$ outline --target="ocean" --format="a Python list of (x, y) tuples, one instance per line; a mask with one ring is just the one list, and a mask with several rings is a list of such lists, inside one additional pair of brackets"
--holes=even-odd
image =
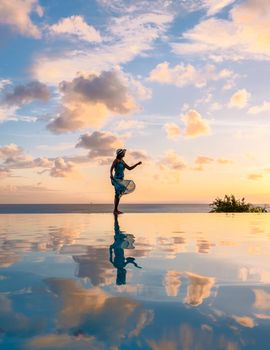
[[(69, 213), (109, 213), (113, 211), (113, 204), (0, 204), (0, 214), (36, 214)], [(208, 204), (120, 204), (120, 210), (127, 213), (206, 213), (210, 211), (210, 208)]]

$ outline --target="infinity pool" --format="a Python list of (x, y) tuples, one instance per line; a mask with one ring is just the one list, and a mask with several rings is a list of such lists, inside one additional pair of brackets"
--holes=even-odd
[(211, 349), (238, 350), (242, 349), (261, 350), (270, 348), (270, 214), (238, 214), (234, 215), (218, 214), (154, 214), (124, 214), (116, 220), (112, 214), (52, 214), (0, 215), (0, 350), (35, 349), (49, 349), (82, 350), (97, 349), (192, 350)]

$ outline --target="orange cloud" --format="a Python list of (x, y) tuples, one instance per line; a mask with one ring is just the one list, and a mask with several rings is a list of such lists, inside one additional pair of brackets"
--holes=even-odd
[(170, 150), (166, 152), (166, 153), (161, 159), (159, 163), (162, 169), (165, 167), (175, 170), (181, 170), (185, 168), (186, 166), (185, 162), (175, 151), (171, 150)]
[(85, 77), (81, 75), (70, 82), (63, 81), (59, 86), (60, 91), (63, 95), (60, 113), (57, 117), (48, 124), (48, 129), (55, 133), (64, 133), (70, 131), (74, 131), (82, 128), (91, 127), (99, 128), (103, 125), (109, 116), (121, 114), (127, 114), (136, 111), (138, 108), (127, 86), (127, 78), (119, 71), (102, 72), (99, 76), (92, 74)]
[(248, 113), (253, 114), (257, 114), (265, 112), (269, 112), (270, 110), (270, 102), (265, 101), (260, 105), (253, 106), (249, 108)]
[(263, 175), (259, 173), (251, 173), (253, 174), (249, 174), (248, 177), (249, 180), (257, 180), (263, 177)]
[(246, 106), (251, 95), (246, 89), (240, 89), (231, 96), (229, 103), (229, 107), (233, 107), (241, 109), (245, 107)]
[(115, 135), (109, 132), (94, 131), (92, 134), (88, 133), (81, 135), (79, 141), (75, 147), (78, 148), (84, 148), (89, 150), (89, 158), (96, 159), (111, 157), (113, 156), (116, 149), (122, 147), (122, 141)]
[(169, 62), (164, 62), (159, 64), (151, 71), (148, 80), (164, 84), (169, 84), (181, 87), (188, 85), (193, 85), (197, 87), (202, 87), (206, 85), (208, 81), (224, 79), (229, 78), (234, 76), (233, 72), (227, 69), (224, 69), (220, 71), (217, 71), (215, 66), (210, 64), (206, 65), (199, 69), (194, 66), (190, 64), (178, 64), (173, 67), (169, 67)]
[(63, 158), (56, 158), (54, 161), (53, 165), (50, 170), (50, 175), (53, 177), (66, 177), (75, 172), (75, 165), (73, 162), (64, 160)]
[(166, 132), (168, 138), (170, 139), (174, 139), (178, 138), (181, 134), (181, 130), (178, 126), (177, 124), (173, 123), (166, 123), (164, 126), (164, 128)]
[(186, 126), (186, 128), (184, 132), (184, 135), (189, 138), (193, 138), (204, 135), (209, 135), (211, 131), (210, 127), (207, 120), (203, 119), (199, 112), (195, 110), (189, 110), (182, 118), (182, 119)]
[(48, 27), (49, 31), (51, 35), (62, 35), (74, 37), (77, 37), (78, 39), (90, 42), (100, 42), (101, 38), (100, 33), (92, 26), (87, 24), (82, 16), (69, 16), (71, 17), (62, 18), (56, 23)]
[(33, 23), (30, 17), (31, 13), (36, 13), (40, 18), (43, 14), (43, 8), (39, 4), (39, 0), (27, 0), (23, 1), (19, 0), (1, 0), (0, 5), (0, 23), (6, 25), (10, 26), (12, 30), (18, 32), (23, 35), (30, 37), (39, 38), (41, 37), (41, 33), (39, 28)]
[(175, 53), (182, 54), (205, 54), (216, 60), (220, 60), (228, 58), (237, 60), (242, 59), (270, 59), (269, 27), (270, 25), (270, 2), (267, 0), (247, 0), (235, 5), (230, 12), (230, 17), (228, 20), (221, 18), (212, 17), (203, 21), (183, 34), (181, 43), (177, 43), (172, 45)]

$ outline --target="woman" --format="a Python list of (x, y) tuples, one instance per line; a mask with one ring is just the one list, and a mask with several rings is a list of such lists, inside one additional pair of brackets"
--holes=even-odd
[[(121, 214), (122, 212), (118, 210), (118, 206), (119, 204), (120, 198), (123, 194), (127, 194), (133, 192), (135, 189), (135, 183), (131, 180), (124, 180), (124, 172), (125, 168), (129, 170), (131, 170), (138, 166), (139, 165), (143, 162), (139, 162), (132, 166), (128, 166), (124, 161), (123, 159), (125, 155), (126, 151), (126, 149), (117, 149), (116, 154), (116, 158), (113, 162), (110, 169), (110, 176), (112, 184), (115, 188), (114, 210), (114, 214)], [(113, 173), (113, 169), (114, 171), (114, 176)]]

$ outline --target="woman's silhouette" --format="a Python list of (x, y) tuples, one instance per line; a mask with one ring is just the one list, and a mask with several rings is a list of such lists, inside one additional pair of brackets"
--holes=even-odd
[[(127, 194), (133, 192), (135, 189), (135, 183), (131, 180), (124, 180), (124, 170), (126, 169), (131, 170), (138, 166), (139, 165), (143, 162), (139, 162), (132, 166), (128, 166), (124, 161), (123, 158), (125, 157), (126, 149), (117, 149), (116, 153), (116, 157), (111, 166), (110, 171), (110, 176), (112, 185), (115, 187), (114, 211), (114, 214), (121, 214), (122, 212), (118, 210), (118, 206), (119, 204), (120, 198), (123, 194)], [(113, 172), (114, 170), (114, 174), (113, 176)]]
[[(114, 239), (114, 243), (111, 245), (109, 250), (110, 254), (110, 261), (113, 265), (113, 266), (117, 268), (117, 273), (116, 284), (121, 285), (126, 284), (126, 271), (125, 267), (130, 263), (136, 267), (141, 268), (135, 261), (135, 258), (131, 257), (125, 258), (125, 254), (124, 249), (134, 249), (134, 236), (130, 234), (125, 234), (120, 231), (118, 220), (118, 216), (115, 214), (114, 228), (115, 234)], [(112, 257), (114, 252), (114, 258)]]

